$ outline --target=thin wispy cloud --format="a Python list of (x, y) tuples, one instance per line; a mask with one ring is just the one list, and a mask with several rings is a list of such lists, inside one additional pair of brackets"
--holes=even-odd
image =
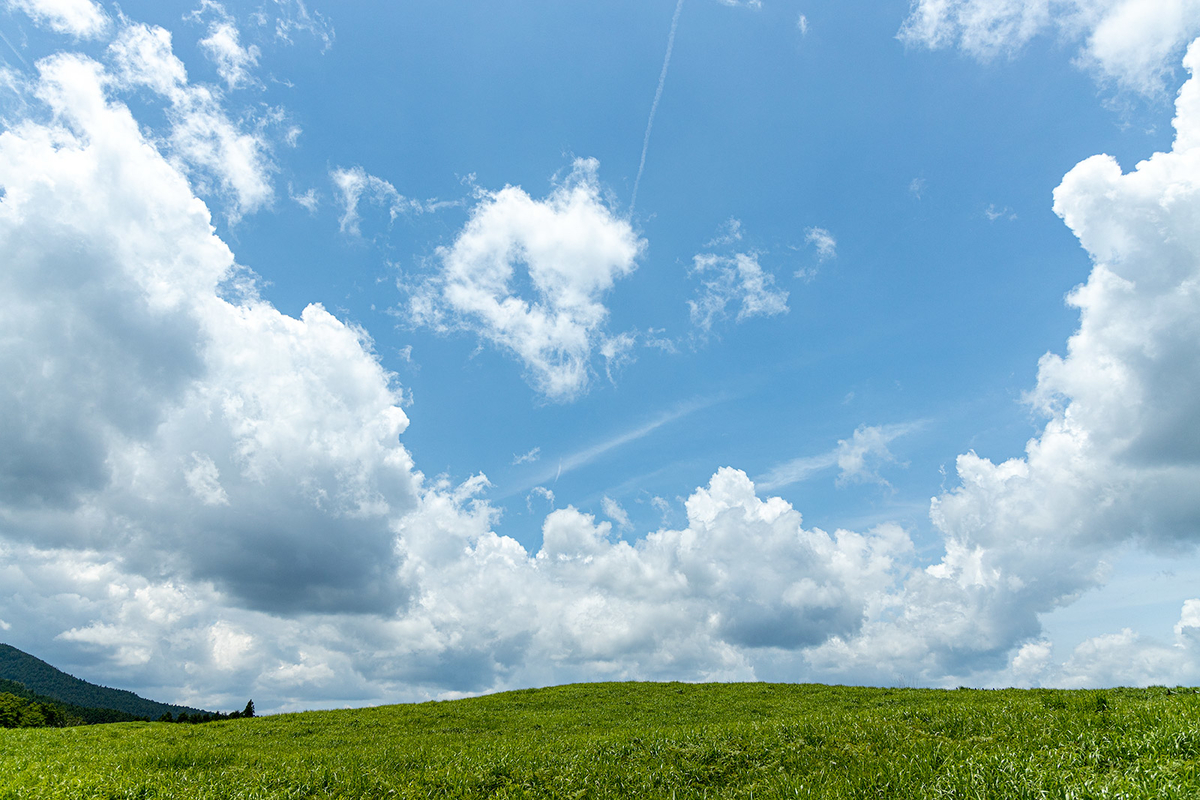
[(537, 485), (555, 482), (564, 475), (589, 464), (616, 449), (645, 437), (662, 427), (679, 420), (699, 410), (715, 405), (725, 399), (722, 395), (689, 402), (656, 417), (650, 421), (568, 455), (557, 461), (555, 467), (546, 470), (525, 483), (499, 496), (501, 498), (524, 492)]
[(540, 447), (535, 447), (526, 453), (518, 455), (514, 454), (512, 465), (517, 465), (536, 462), (539, 458), (541, 449)]
[(19, 51), (2, 31), (0, 31), (0, 37), (14, 54), (26, 68), (30, 67), (29, 63), (24, 58)]
[(837, 445), (825, 453), (793, 459), (776, 466), (755, 480), (756, 487), (763, 491), (771, 491), (805, 481), (836, 467), (839, 471), (837, 485), (858, 482), (889, 484), (877, 472), (883, 464), (898, 462), (887, 446), (894, 440), (920, 429), (927, 423), (923, 419), (912, 422), (880, 426), (860, 425), (849, 438), (838, 441)]
[(634, 527), (627, 512), (617, 501), (606, 495), (602, 499), (601, 503), (604, 514), (615, 523), (620, 530), (627, 530)]

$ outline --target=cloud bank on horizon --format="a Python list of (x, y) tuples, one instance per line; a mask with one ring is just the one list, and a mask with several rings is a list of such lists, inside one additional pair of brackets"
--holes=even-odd
[[(1094, 634), (1057, 661), (1039, 619), (1105, 583), (1109, 562), (1124, 545), (1193, 556), (1200, 527), (1200, 178), (1200, 40), (1186, 49), (1171, 146), (1127, 170), (1105, 154), (1082, 159), (1053, 190), (1053, 210), (1092, 258), (1091, 274), (1067, 297), (1079, 320), (1063, 355), (1043, 355), (1026, 400), (1042, 421), (1021, 456), (997, 463), (973, 451), (957, 455), (954, 482), (929, 505), (939, 552), (927, 558), (902, 523), (823, 531), (774, 491), (836, 468), (838, 482), (891, 490), (882, 469), (901, 460), (890, 448), (930, 423), (860, 424), (827, 455), (782, 459), (755, 484), (737, 465), (707, 464), (705, 482), (686, 488), (681, 518), (639, 535), (624, 503), (599, 489), (605, 521), (571, 504), (544, 515), (537, 547), (506, 534), (483, 472), (456, 481), (418, 463), (402, 437), (420, 415), (367, 329), (314, 302), (291, 316), (266, 299), (264, 281), (238, 263), (213, 214), (233, 226), (272, 212), (287, 138), (267, 111), (234, 113), (231, 93), (254, 90), (263, 54), (215, 2), (196, 44), (225, 85), (191, 80), (168, 29), (109, 13), (92, 1), (9, 0), (7, 9), (62, 37), (61, 51), (37, 59), (29, 73), (7, 68), (0, 169), (0, 535), (0, 628), (85, 654), (138, 689), (192, 705), (226, 707), (249, 691), (264, 710), (436, 697), (583, 679), (749, 680), (766, 677), (865, 683), (1078, 685), (1200, 682), (1200, 599), (1182, 597), (1170, 642), (1127, 629)], [(542, 197), (515, 184), (472, 192), (464, 219), (403, 283), (402, 328), (475, 339), (523, 374), (538, 401), (564, 405), (589, 393), (601, 362), (620, 362), (651, 335), (614, 319), (622, 286), (636, 280), (655, 244), (613, 198), (595, 158), (576, 157)], [(919, 2), (900, 34), (907, 41), (986, 57), (1011, 51), (1046, 29), (1083, 40), (1080, 60), (1136, 91), (1157, 91), (1200, 16), (1186, 4)], [(727, 331), (797, 313), (764, 248), (745, 246), (731, 217), (726, 236), (677, 259), (692, 293), (663, 300), (686, 310), (699, 349), (724, 321)], [(339, 236), (358, 234), (363, 199), (387, 209), (389, 221), (429, 209), (360, 167), (329, 169)], [(815, 246), (822, 262), (841, 263), (847, 245), (824, 228), (799, 224), (796, 242)], [(539, 446), (499, 456), (552, 468)], [(311, 12), (282, 3), (276, 33)], [(86, 55), (73, 45), (86, 39), (104, 45)]]

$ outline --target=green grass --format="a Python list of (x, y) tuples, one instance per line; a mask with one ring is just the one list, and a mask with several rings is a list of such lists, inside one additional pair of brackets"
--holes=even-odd
[(461, 701), (286, 715), (192, 726), (160, 723), (127, 723), (79, 728), (0, 731), (0, 800), (40, 798), (390, 798), (394, 797), (601, 798), (792, 798), (799, 797), (920, 798), (1200, 798), (1200, 696), (1190, 690), (1120, 689), (1101, 691), (876, 689), (809, 685), (612, 683), (512, 692)]

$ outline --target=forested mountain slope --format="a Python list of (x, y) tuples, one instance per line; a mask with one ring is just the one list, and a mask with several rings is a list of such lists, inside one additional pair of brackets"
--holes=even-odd
[[(99, 686), (72, 676), (33, 656), (9, 645), (0, 643), (0, 678), (22, 684), (28, 692), (75, 706), (94, 709), (110, 709), (134, 716), (156, 720), (166, 713), (177, 715), (183, 711), (189, 714), (206, 713), (199, 709), (157, 702), (140, 697), (132, 692)], [(3, 689), (14, 694), (11, 689)]]

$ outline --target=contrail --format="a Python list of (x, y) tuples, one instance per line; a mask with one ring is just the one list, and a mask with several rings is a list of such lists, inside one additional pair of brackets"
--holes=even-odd
[(4, 33), (0, 30), (0, 37), (8, 46), (22, 63), (28, 68), (31, 66), (28, 63), (19, 52)]
[(656, 91), (648, 119), (639, 166), (632, 194), (630, 209), (631, 215), (635, 207), (639, 185), (643, 172), (654, 119), (663, 90), (671, 56), (677, 28), (684, 0), (678, 0), (671, 24), (665, 56)]

